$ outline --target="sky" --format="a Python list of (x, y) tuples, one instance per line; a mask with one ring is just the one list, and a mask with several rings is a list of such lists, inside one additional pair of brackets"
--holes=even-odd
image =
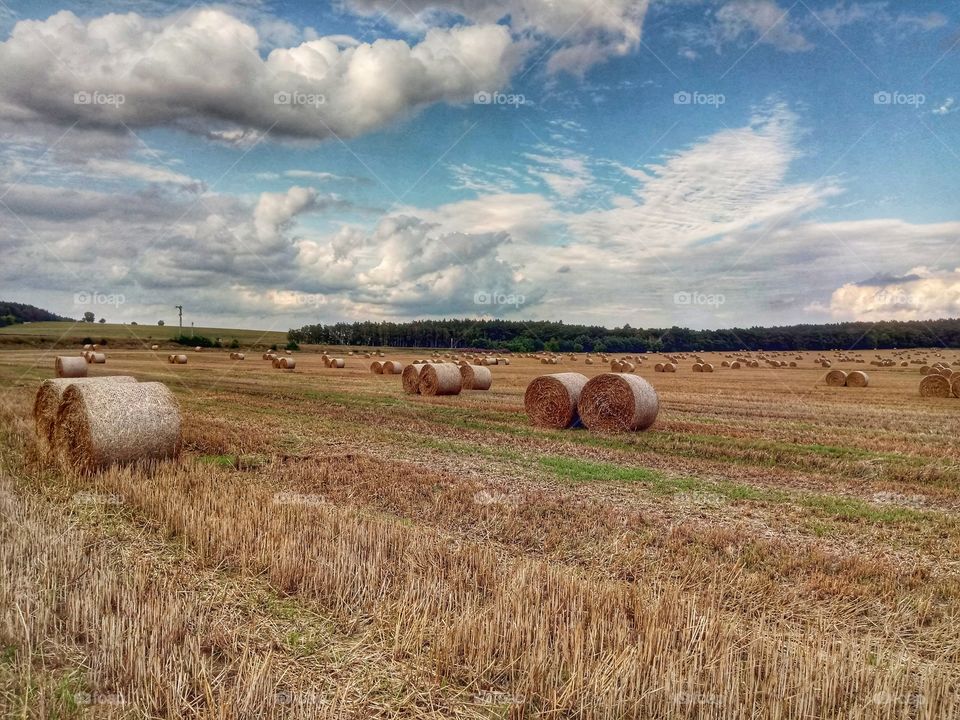
[(31, 303), (73, 318), (90, 311), (110, 322), (176, 323), (176, 304), (198, 326), (285, 329), (311, 323), (453, 317), (544, 319), (609, 326), (710, 328), (960, 316), (960, 6), (952, 3), (819, 0), (376, 0), (204, 2), (0, 0), (0, 299)]

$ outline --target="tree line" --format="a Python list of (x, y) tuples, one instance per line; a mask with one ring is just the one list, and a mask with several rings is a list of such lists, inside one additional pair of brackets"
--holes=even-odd
[(363, 322), (307, 325), (287, 332), (290, 342), (314, 344), (397, 347), (498, 349), (519, 352), (553, 351), (558, 352), (661, 352), (773, 350), (863, 350), (914, 347), (960, 347), (960, 319), (920, 321), (847, 322), (830, 324), (700, 330), (676, 327), (656, 329), (633, 328), (629, 325), (617, 328), (568, 324), (562, 322), (461, 319), (443, 319), (406, 322)]

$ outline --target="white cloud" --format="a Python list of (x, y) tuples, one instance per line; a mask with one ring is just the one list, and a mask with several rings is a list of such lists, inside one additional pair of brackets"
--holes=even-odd
[(955, 97), (948, 97), (943, 103), (932, 111), (932, 114), (941, 116), (950, 114), (957, 111), (956, 102)]
[(923, 320), (950, 317), (960, 317), (960, 269), (938, 272), (922, 267), (909, 270), (905, 277), (858, 283), (846, 283), (831, 294), (829, 308), (833, 317), (839, 319), (865, 321), (888, 320)]
[(0, 66), (18, 69), (0, 76), (0, 117), (12, 120), (112, 128), (170, 125), (230, 142), (248, 142), (260, 133), (323, 139), (334, 133), (349, 138), (368, 132), (435, 102), (462, 102), (478, 91), (504, 87), (519, 57), (506, 27), (491, 24), (432, 29), (414, 46), (400, 40), (379, 39), (372, 43), (345, 45), (342, 38), (318, 38), (290, 48), (274, 48), (264, 60), (258, 52), (263, 42), (255, 27), (219, 9), (204, 9), (160, 19), (133, 14), (110, 15), (85, 21), (68, 12), (60, 12), (43, 21), (20, 21), (0, 48)]
[(717, 11), (718, 30), (722, 41), (729, 42), (736, 41), (743, 37), (747, 37), (749, 41), (773, 45), (782, 51), (797, 52), (812, 50), (813, 46), (802, 33), (791, 16), (790, 8), (783, 8), (772, 0), (733, 0)]

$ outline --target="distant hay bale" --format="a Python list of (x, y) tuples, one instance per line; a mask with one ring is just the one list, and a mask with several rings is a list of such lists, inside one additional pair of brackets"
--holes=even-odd
[(725, 360), (721, 362), (721, 367), (730, 367), (730, 361), (726, 360)]
[(54, 437), (55, 450), (67, 465), (81, 472), (118, 463), (177, 458), (181, 448), (181, 417), (177, 400), (165, 385), (156, 382), (134, 383), (99, 383), (71, 384), (64, 392), (57, 415)]
[(857, 370), (858, 371), (853, 371), (848, 374), (846, 380), (846, 386), (851, 387), (867, 387), (869, 380), (867, 373)]
[(635, 364), (625, 360), (620, 362), (619, 367), (619, 372), (624, 373), (633, 373), (635, 370)]
[(661, 374), (664, 370), (664, 363), (656, 363), (654, 367), (654, 371), (657, 372), (661, 372)]
[(92, 351), (93, 349), (93, 345), (88, 343), (89, 344), (84, 344), (82, 348), (85, 351)]
[(663, 373), (676, 373), (677, 369), (676, 364), (672, 363), (665, 363), (663, 367)]
[(462, 379), (459, 366), (453, 363), (432, 363), (424, 366), (421, 370), (419, 378), (419, 390), (421, 395), (435, 396), (458, 395), (462, 388)]
[(275, 357), (272, 358), (272, 364), (273, 368), (278, 369), (281, 367), (281, 358), (275, 356)]
[(86, 377), (88, 373), (87, 362), (83, 357), (58, 356), (55, 361), (55, 371), (58, 378), (77, 378)]
[(754, 368), (758, 368), (759, 366), (759, 361), (755, 360), (751, 360), (750, 362), (749, 360), (749, 367)]
[(194, 349), (195, 352), (202, 352), (203, 348), (200, 346), (196, 346)]
[(152, 351), (156, 351), (159, 350), (159, 345), (153, 344), (155, 345), (151, 345), (151, 349)]
[(464, 390), (489, 390), (492, 384), (492, 373), (487, 367), (471, 365), (460, 366), (460, 372), (462, 379), (462, 386)]
[(693, 372), (698, 373), (702, 373), (703, 371), (703, 364), (699, 363), (695, 363), (692, 367)]
[(845, 386), (847, 378), (847, 373), (838, 369), (836, 370), (831, 370), (825, 377), (826, 385), (833, 387), (841, 387)]
[(95, 352), (92, 358), (92, 363), (99, 364), (105, 364), (107, 360), (105, 353)]
[(921, 397), (932, 397), (949, 398), (953, 393), (950, 380), (939, 373), (935, 373), (926, 376), (921, 380), (919, 389)]
[(586, 358), (584, 361), (585, 364), (590, 365), (594, 364), (594, 360), (591, 358)]
[(792, 368), (797, 368), (798, 366), (797, 362), (796, 361), (793, 361), (789, 362), (789, 367)]
[(178, 354), (174, 356), (174, 364), (187, 364), (188, 360), (188, 356), (184, 354)]
[(283, 369), (291, 370), (295, 369), (296, 365), (296, 359), (289, 357), (280, 358), (280, 368)]
[(109, 376), (105, 377), (68, 379), (70, 378), (44, 380), (39, 387), (34, 400), (33, 414), (37, 437), (40, 445), (46, 448), (53, 440), (53, 433), (57, 414), (63, 393), (71, 384), (98, 382), (131, 383), (137, 380), (130, 376)]
[(580, 396), (579, 410), (583, 423), (588, 429), (611, 431), (639, 431), (647, 429), (655, 422), (659, 409), (659, 401), (656, 391), (647, 381), (638, 376), (609, 373), (605, 373), (592, 378), (583, 388)]
[(268, 351), (263, 353), (262, 358), (264, 360), (272, 361), (274, 357), (276, 357), (272, 352)]
[(383, 374), (383, 363), (378, 360), (371, 363), (370, 369), (373, 374)]
[(742, 365), (739, 361), (733, 361), (730, 365), (731, 369), (741, 369)]
[(960, 398), (960, 373), (955, 373), (954, 377), (950, 379), (951, 385), (952, 394), (956, 397)]
[(702, 369), (701, 371), (705, 373), (713, 373), (715, 368), (714, 368), (713, 364), (709, 363), (703, 363), (702, 365)]
[(920, 373), (925, 376), (931, 373), (932, 369), (930, 366), (925, 365), (920, 368)]
[(341, 358), (335, 358), (330, 360), (330, 368), (345, 368), (345, 360)]
[(398, 361), (384, 361), (382, 368), (382, 374), (389, 375), (401, 374), (403, 370), (403, 365)]
[(235, 360), (245, 360), (245, 353), (237, 352), (231, 354), (231, 358)]
[(612, 372), (620, 372), (621, 361), (615, 359), (610, 362), (610, 368)]
[(405, 393), (410, 394), (419, 394), (419, 376), (421, 371), (424, 366), (419, 364), (414, 363), (406, 366), (403, 370), (401, 376), (402, 387)]
[(579, 373), (558, 373), (537, 377), (527, 386), (524, 397), (525, 410), (532, 423), (537, 426), (562, 429), (579, 425), (580, 421), (578, 410), (578, 405), (582, 390), (588, 380), (585, 376)]

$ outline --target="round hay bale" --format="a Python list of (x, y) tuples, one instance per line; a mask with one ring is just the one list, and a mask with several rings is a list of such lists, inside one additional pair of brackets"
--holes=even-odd
[(730, 367), (730, 361), (726, 360), (725, 360), (721, 362), (721, 367)]
[(798, 366), (797, 362), (796, 361), (792, 361), (789, 363), (789, 367), (792, 368), (797, 368)]
[(846, 381), (846, 387), (867, 387), (869, 380), (867, 373), (858, 370), (850, 372), (847, 376)]
[(172, 364), (176, 362), (176, 355), (172, 354), (168, 354), (168, 363)]
[(537, 426), (561, 429), (580, 425), (578, 405), (582, 390), (588, 381), (587, 377), (579, 373), (559, 373), (537, 377), (527, 386), (524, 397), (525, 410), (532, 423)]
[(173, 356), (175, 364), (187, 364), (188, 360), (187, 355), (183, 354), (178, 354)]
[(66, 465), (80, 471), (87, 471), (117, 463), (176, 458), (181, 450), (181, 416), (177, 400), (165, 385), (155, 382), (135, 383), (96, 383), (72, 384), (64, 391), (57, 417), (53, 444)]
[(238, 352), (236, 355), (235, 359), (240, 361), (245, 360), (245, 353)]
[(194, 349), (195, 352), (202, 352), (203, 348), (200, 346), (196, 346)]
[(943, 376), (948, 378), (952, 376), (953, 372), (950, 368), (946, 367), (942, 367), (943, 368), (940, 368), (939, 373)]
[(405, 393), (410, 394), (419, 394), (419, 376), (421, 371), (424, 366), (420, 364), (414, 363), (405, 367), (402, 372), (401, 377), (402, 386)]
[(107, 360), (105, 353), (96, 352), (92, 354), (92, 363), (97, 364), (105, 364)]
[(89, 351), (93, 350), (93, 345), (88, 343), (89, 344), (84, 344), (82, 348), (84, 352), (85, 351)]
[(751, 360), (749, 363), (749, 367), (754, 368), (759, 368), (759, 361), (755, 360)]
[(698, 373), (698, 372), (702, 373), (703, 371), (703, 365), (700, 363), (696, 363), (692, 366), (693, 372)]
[(401, 374), (403, 370), (403, 365), (398, 361), (386, 361), (383, 363), (382, 370), (383, 374), (390, 375)]
[(288, 357), (280, 358), (280, 363), (279, 365), (280, 369), (284, 369), (291, 370), (295, 369), (296, 365), (296, 359)]
[(826, 385), (833, 387), (842, 387), (846, 385), (847, 374), (843, 371), (838, 369), (836, 370), (831, 370), (825, 377)]
[(264, 360), (271, 360), (274, 358), (273, 357), (272, 353), (268, 351), (263, 353), (262, 358)]
[(635, 370), (635, 365), (631, 362), (625, 360), (620, 362), (619, 368), (619, 372), (624, 373), (633, 373)]
[(612, 372), (619, 372), (621, 365), (621, 361), (615, 359), (610, 362), (610, 368)]
[(677, 369), (676, 364), (672, 363), (665, 363), (663, 367), (663, 373), (676, 373)]
[(159, 350), (159, 345), (153, 344), (155, 345), (151, 345), (151, 349), (152, 351), (156, 351)]
[(951, 388), (953, 396), (960, 398), (960, 373), (955, 373), (954, 377), (951, 378)]
[(281, 360), (280, 358), (276, 356), (272, 358), (272, 364), (273, 368), (278, 369), (281, 367)]
[(919, 389), (921, 397), (931, 397), (950, 398), (953, 392), (951, 385), (951, 381), (938, 373), (932, 373), (921, 380)]
[(492, 384), (492, 373), (487, 367), (468, 365), (460, 366), (460, 371), (462, 379), (462, 386), (464, 390), (489, 390)]
[(67, 356), (58, 356), (55, 361), (55, 371), (58, 378), (77, 378), (86, 377), (88, 373), (87, 362), (84, 358)]
[(585, 364), (590, 365), (594, 364), (594, 360), (590, 358), (586, 358), (584, 361)]
[(741, 369), (742, 365), (739, 361), (733, 361), (730, 365), (731, 369)]
[(661, 372), (661, 374), (664, 370), (664, 363), (656, 363), (654, 367), (654, 371), (657, 372)]
[(702, 366), (702, 372), (707, 373), (713, 373), (715, 369), (712, 363), (703, 363)]
[(419, 390), (421, 395), (434, 396), (456, 395), (460, 393), (462, 388), (462, 379), (459, 366), (453, 363), (431, 363), (422, 368), (419, 378)]
[(110, 376), (97, 378), (55, 379), (45, 380), (39, 387), (34, 400), (33, 414), (37, 438), (39, 443), (42, 447), (47, 447), (52, 443), (56, 417), (63, 394), (70, 385), (78, 383), (103, 382), (126, 383), (137, 382), (132, 376)]
[(345, 360), (341, 358), (334, 358), (336, 359), (331, 359), (330, 364), (330, 368), (345, 368)]
[(605, 373), (592, 378), (583, 388), (580, 396), (579, 409), (584, 426), (593, 430), (618, 431), (639, 431), (647, 429), (655, 422), (659, 409), (659, 401), (656, 391), (647, 381), (639, 376)]
[(370, 369), (373, 374), (383, 374), (383, 363), (378, 360), (370, 364)]

